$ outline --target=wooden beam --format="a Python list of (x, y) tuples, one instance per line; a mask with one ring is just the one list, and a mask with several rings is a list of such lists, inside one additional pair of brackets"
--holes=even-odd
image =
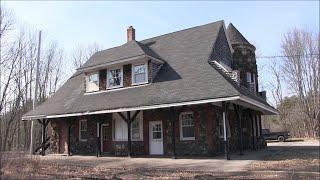
[(67, 121), (67, 150), (68, 156), (71, 156), (72, 155), (71, 148), (71, 129), (73, 122), (72, 120), (68, 118)]
[(46, 121), (47, 120), (43, 119), (41, 124), (42, 126), (42, 148), (41, 155), (44, 156), (45, 156), (45, 149), (46, 135)]
[(131, 157), (131, 123), (132, 121), (130, 117), (131, 117), (130, 112), (131, 111), (127, 111), (127, 119), (128, 119), (127, 123), (128, 131), (127, 130), (128, 134), (128, 157)]
[(126, 122), (129, 120), (121, 113), (123, 112), (118, 112), (118, 113), (122, 119)]
[(223, 119), (224, 135), (224, 142), (225, 158), (228, 160), (230, 160), (229, 153), (229, 146), (227, 134), (227, 127), (226, 123), (227, 119), (227, 113), (228, 105), (230, 105), (226, 102), (222, 102), (223, 114)]
[(101, 123), (99, 119), (97, 122), (97, 137), (96, 152), (96, 157), (100, 157), (101, 153)]
[(175, 136), (175, 125), (176, 117), (174, 107), (170, 107), (169, 112), (169, 119), (171, 123), (171, 126), (172, 130), (171, 128), (172, 134), (171, 133), (172, 148), (172, 158), (175, 159), (176, 159), (176, 151)]
[(239, 155), (243, 155), (243, 147), (242, 140), (243, 142), (242, 136), (242, 132), (243, 134), (242, 129), (242, 107), (239, 105), (233, 104), (236, 114), (237, 121), (238, 135), (238, 145)]
[(249, 114), (251, 121), (251, 130), (252, 138), (251, 136), (252, 140), (252, 150), (255, 150), (255, 144), (254, 129), (254, 120), (253, 115), (251, 110), (249, 110)]
[(127, 119), (131, 118), (130, 119), (131, 122), (135, 120), (140, 111), (141, 110), (137, 110), (134, 114), (132, 118), (128, 117), (130, 118)]

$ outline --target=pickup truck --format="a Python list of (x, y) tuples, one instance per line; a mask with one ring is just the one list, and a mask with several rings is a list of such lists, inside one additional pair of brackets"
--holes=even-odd
[(279, 142), (283, 142), (287, 140), (290, 136), (290, 133), (286, 131), (280, 132), (270, 132), (270, 130), (268, 129), (262, 129), (262, 135), (265, 140), (278, 140)]

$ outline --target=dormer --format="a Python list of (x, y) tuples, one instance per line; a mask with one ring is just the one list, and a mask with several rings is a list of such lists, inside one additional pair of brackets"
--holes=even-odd
[(101, 51), (96, 53), (80, 68), (78, 70), (86, 74), (85, 83), (85, 92), (89, 93), (93, 92), (102, 91), (107, 91), (111, 90), (127, 88), (131, 87), (135, 87), (152, 83), (157, 74), (164, 62), (154, 55), (150, 49), (143, 44), (135, 40), (135, 30), (131, 25), (127, 30), (127, 38), (128, 42), (121, 46)]

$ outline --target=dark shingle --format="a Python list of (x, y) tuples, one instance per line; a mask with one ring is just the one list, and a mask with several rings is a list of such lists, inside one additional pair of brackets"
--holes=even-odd
[(229, 38), (231, 42), (231, 44), (246, 44), (251, 45), (247, 39), (234, 27), (232, 23), (230, 23), (227, 28), (227, 33)]
[(102, 110), (109, 110), (121, 108), (125, 108), (173, 103), (236, 96), (240, 95), (238, 87), (231, 83), (231, 81), (208, 63), (214, 51), (220, 50), (214, 47), (216, 40), (223, 27), (223, 21), (216, 22), (160, 36), (148, 39), (138, 42), (133, 41), (121, 46), (99, 52), (92, 56), (85, 66), (93, 66), (102, 63), (145, 53), (156, 57), (166, 62), (160, 70), (153, 83), (147, 85), (129, 89), (123, 89), (115, 91), (95, 93), (91, 94), (84, 94), (84, 73), (78, 72), (67, 81), (54, 95), (41, 105), (34, 110), (23, 116), (44, 115), (55, 115), (71, 113), (78, 113)]

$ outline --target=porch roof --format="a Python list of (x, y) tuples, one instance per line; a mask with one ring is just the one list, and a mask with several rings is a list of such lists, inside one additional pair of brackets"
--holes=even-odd
[[(239, 101), (252, 105), (265, 114), (275, 114), (277, 111), (264, 100), (246, 89), (241, 88), (231, 80), (232, 79), (208, 62), (215, 60), (231, 58), (230, 50), (227, 44), (221, 44), (217, 45), (217, 43), (227, 43), (227, 41), (216, 41), (218, 36), (224, 33), (224, 21), (216, 22), (144, 40), (139, 42), (157, 57), (165, 62), (152, 83), (145, 85), (108, 91), (104, 91), (95, 93), (84, 93), (84, 82), (85, 76), (83, 72), (77, 71), (53, 96), (36, 108), (23, 116), (24, 120), (40, 118), (48, 118), (105, 113), (143, 109), (150, 109), (191, 104), (197, 104), (224, 101)], [(224, 57), (216, 56), (219, 55)]]

